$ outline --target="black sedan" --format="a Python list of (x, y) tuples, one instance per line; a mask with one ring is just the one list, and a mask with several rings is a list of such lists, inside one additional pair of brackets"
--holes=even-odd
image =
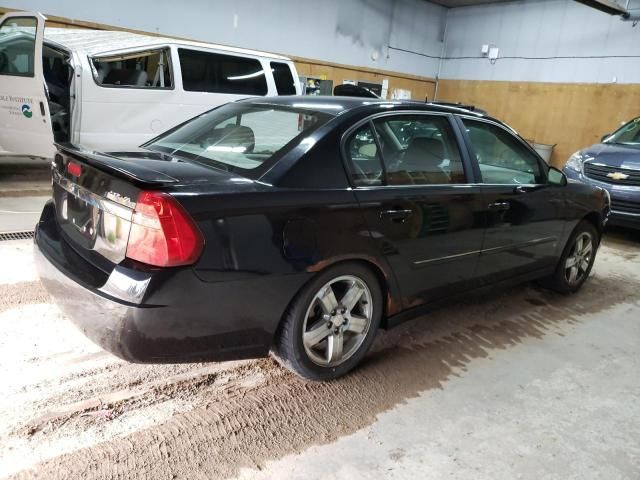
[(98, 153), (70, 145), (59, 145), (53, 164), (53, 199), (45, 206), (35, 234), (35, 251), (41, 279), (62, 309), (90, 339), (127, 361), (152, 363), (214, 361), (265, 356), (271, 351), (281, 363), (306, 379), (331, 379), (350, 371), (365, 356), (379, 328), (388, 328), (442, 301), (485, 286), (540, 279), (561, 292), (576, 292), (590, 273), (610, 207), (607, 191), (577, 182), (569, 184), (561, 171), (548, 167), (510, 127), (481, 113), (441, 105), (356, 98), (279, 97), (247, 100), (221, 106), (176, 127), (132, 152)]
[(574, 153), (568, 161), (563, 170), (569, 178), (574, 179), (606, 189), (610, 193), (611, 201), (611, 212), (609, 223), (621, 226), (640, 229), (640, 116), (626, 123), (614, 133), (605, 135), (599, 143)]

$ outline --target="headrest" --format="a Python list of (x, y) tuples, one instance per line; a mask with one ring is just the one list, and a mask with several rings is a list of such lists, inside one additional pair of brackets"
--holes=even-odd
[(145, 86), (148, 76), (147, 72), (142, 70), (134, 70), (131, 74), (128, 80), (128, 84), (138, 86)]
[(441, 140), (436, 138), (416, 137), (410, 143), (406, 151), (403, 163), (408, 165), (417, 166), (421, 166), (423, 170), (428, 170), (439, 165), (444, 158), (444, 146)]
[(207, 143), (210, 145), (215, 145), (237, 147), (242, 146), (246, 148), (245, 153), (249, 153), (253, 151), (255, 146), (255, 136), (253, 130), (247, 126), (237, 125), (226, 125), (225, 127), (215, 129), (212, 134), (207, 139)]

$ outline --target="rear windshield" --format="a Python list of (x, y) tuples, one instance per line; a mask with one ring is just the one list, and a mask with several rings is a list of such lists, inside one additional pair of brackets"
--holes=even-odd
[(631, 145), (640, 145), (640, 117), (639, 117), (632, 120), (623, 126), (606, 139), (604, 143), (609, 143)]
[(174, 129), (144, 145), (145, 148), (191, 159), (214, 167), (245, 172), (252, 179), (251, 172), (261, 170), (260, 167), (276, 161), (279, 157), (320, 126), (329, 120), (332, 116), (325, 113), (282, 107), (230, 103), (201, 115)]

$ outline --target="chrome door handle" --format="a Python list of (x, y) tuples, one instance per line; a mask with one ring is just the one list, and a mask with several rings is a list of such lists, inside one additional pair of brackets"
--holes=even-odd
[(510, 206), (509, 202), (500, 201), (498, 202), (492, 203), (488, 205), (489, 210), (494, 211), (504, 211), (509, 210)]
[(518, 193), (520, 194), (530, 192), (532, 189), (533, 188), (522, 185), (519, 185), (514, 188), (514, 193)]
[(397, 222), (404, 222), (414, 211), (410, 209), (391, 209), (389, 210), (385, 210), (380, 212), (380, 218), (382, 219), (387, 218)]

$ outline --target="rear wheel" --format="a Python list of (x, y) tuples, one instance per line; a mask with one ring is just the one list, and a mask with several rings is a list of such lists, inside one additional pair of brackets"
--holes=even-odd
[(339, 377), (354, 368), (364, 356), (372, 344), (380, 323), (382, 312), (382, 292), (376, 276), (365, 266), (354, 263), (347, 263), (330, 268), (316, 277), (299, 292), (286, 313), (279, 330), (273, 352), (277, 360), (286, 367), (303, 378), (315, 380), (326, 380)]
[(572, 293), (578, 291), (589, 275), (593, 266), (599, 242), (599, 234), (593, 225), (586, 221), (582, 221), (575, 229), (568, 242), (555, 272), (549, 283), (551, 288), (562, 293)]

